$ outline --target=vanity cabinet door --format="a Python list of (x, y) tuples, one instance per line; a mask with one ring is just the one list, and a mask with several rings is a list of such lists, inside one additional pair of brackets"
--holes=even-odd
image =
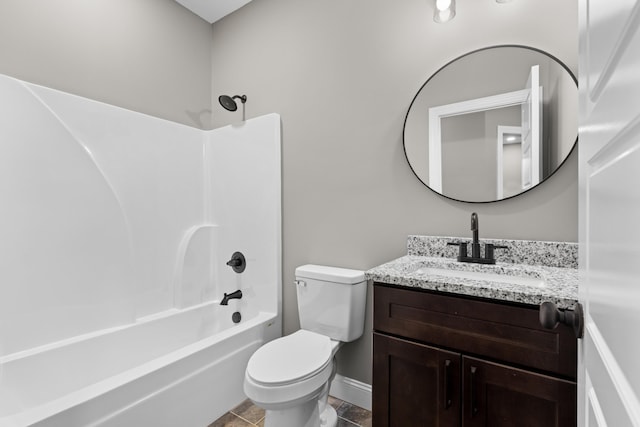
[(470, 357), (463, 356), (463, 387), (464, 391), (463, 414), (463, 427), (501, 427), (505, 426), (532, 427), (576, 426), (576, 383)]
[(409, 426), (436, 427), (460, 426), (461, 400), (461, 355), (456, 353), (401, 339), (374, 333), (373, 388), (373, 427), (405, 427)]

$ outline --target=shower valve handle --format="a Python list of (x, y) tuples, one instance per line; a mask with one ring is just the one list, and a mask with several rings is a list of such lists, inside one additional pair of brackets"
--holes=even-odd
[(246, 266), (246, 260), (244, 256), (241, 252), (235, 252), (232, 256), (230, 260), (226, 263), (229, 266), (237, 273), (241, 273), (245, 270)]

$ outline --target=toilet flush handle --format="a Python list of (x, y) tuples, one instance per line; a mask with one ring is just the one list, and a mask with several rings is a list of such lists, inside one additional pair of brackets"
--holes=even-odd
[(295, 280), (294, 283), (299, 286), (306, 287), (306, 285), (307, 285), (305, 281), (301, 280)]

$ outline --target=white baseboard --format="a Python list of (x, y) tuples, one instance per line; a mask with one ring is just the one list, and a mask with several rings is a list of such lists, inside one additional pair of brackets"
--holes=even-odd
[(372, 407), (372, 386), (362, 382), (336, 374), (331, 384), (330, 395), (344, 401), (371, 411)]

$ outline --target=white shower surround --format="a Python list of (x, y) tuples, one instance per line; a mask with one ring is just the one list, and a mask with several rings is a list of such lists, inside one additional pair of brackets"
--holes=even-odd
[[(280, 117), (275, 113), (215, 130), (204, 131), (10, 78), (0, 75), (0, 264), (0, 425), (30, 425), (10, 422), (39, 409), (28, 395), (47, 385), (32, 377), (33, 389), (12, 393), (18, 360), (29, 373), (29, 362), (62, 350), (66, 357), (77, 357), (79, 363), (99, 350), (96, 337), (137, 328), (141, 330), (161, 319), (180, 319), (198, 307), (214, 307), (224, 293), (242, 289), (244, 298), (229, 305), (250, 321), (228, 326), (238, 331), (251, 330), (239, 348), (281, 335), (281, 212)], [(244, 253), (249, 267), (239, 275), (224, 264), (236, 250)], [(216, 401), (225, 402), (243, 397), (232, 393), (220, 399), (214, 395), (201, 416), (219, 415), (229, 408), (216, 407)], [(73, 406), (65, 395), (45, 399), (49, 415)], [(227, 318), (213, 320), (205, 314), (191, 326), (216, 331)], [(126, 353), (127, 341), (113, 340), (105, 352), (118, 357)], [(225, 332), (217, 338), (200, 337), (211, 345), (229, 340)], [(156, 343), (154, 334), (135, 338)], [(157, 354), (140, 363), (140, 367), (159, 359)], [(82, 402), (84, 385), (73, 391)], [(221, 383), (216, 389), (227, 395), (229, 387)], [(157, 410), (158, 425), (168, 425)], [(233, 370), (245, 370), (241, 362), (235, 362)], [(83, 371), (70, 369), (69, 375), (83, 375)], [(167, 326), (167, 335), (182, 330)], [(55, 410), (55, 401), (65, 404)]]

